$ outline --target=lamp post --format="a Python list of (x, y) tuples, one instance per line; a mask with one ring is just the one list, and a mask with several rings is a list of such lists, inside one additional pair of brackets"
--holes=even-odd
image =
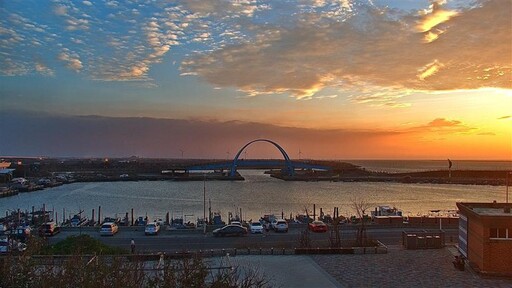
[(203, 174), (203, 234), (206, 235), (206, 231), (207, 229), (206, 224), (207, 226), (206, 215), (206, 191), (205, 186), (206, 180), (206, 176), (207, 175)]
[(506, 179), (506, 203), (510, 202), (508, 201), (509, 197), (509, 176), (510, 174), (511, 176), (512, 172), (508, 171), (510, 172), (507, 172)]

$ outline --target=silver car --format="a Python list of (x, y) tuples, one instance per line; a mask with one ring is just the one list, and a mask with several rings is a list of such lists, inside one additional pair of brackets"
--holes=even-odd
[(4, 254), (9, 252), (9, 242), (7, 238), (8, 237), (0, 237), (0, 254)]
[(156, 222), (152, 222), (154, 223), (148, 223), (145, 228), (145, 235), (157, 235), (159, 233), (160, 229), (160, 224)]
[(288, 225), (287, 221), (283, 219), (278, 219), (280, 220), (277, 220), (273, 227), (276, 232), (288, 232)]
[(112, 222), (107, 222), (102, 225), (100, 229), (100, 235), (103, 236), (111, 236), (115, 235), (118, 231), (118, 225)]
[(252, 222), (250, 228), (250, 232), (254, 234), (255, 233), (263, 233), (264, 228), (261, 223), (257, 222)]

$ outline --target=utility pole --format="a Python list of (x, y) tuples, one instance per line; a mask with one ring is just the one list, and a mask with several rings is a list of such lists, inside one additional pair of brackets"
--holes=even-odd
[(204, 173), (203, 184), (203, 234), (206, 235), (207, 228), (206, 213), (206, 187), (205, 189), (206, 177)]
[(451, 178), (451, 174), (452, 162), (450, 159), (446, 159), (448, 160), (449, 170), (449, 178)]
[(506, 179), (506, 203), (510, 202), (508, 201), (509, 197), (509, 176), (510, 174), (511, 176), (512, 172), (508, 171), (510, 172), (507, 172)]

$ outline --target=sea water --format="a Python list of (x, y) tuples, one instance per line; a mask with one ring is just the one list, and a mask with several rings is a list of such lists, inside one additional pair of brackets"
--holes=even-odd
[(66, 219), (81, 210), (90, 218), (94, 208), (96, 221), (99, 206), (101, 206), (102, 216), (121, 217), (134, 210), (134, 217), (147, 216), (152, 219), (164, 219), (167, 212), (172, 218), (183, 218), (187, 221), (195, 222), (197, 218), (202, 218), (205, 206), (207, 217), (210, 206), (212, 212), (220, 212), (225, 221), (229, 212), (238, 214), (241, 208), (243, 219), (257, 219), (265, 214), (272, 214), (288, 216), (304, 213), (306, 209), (311, 213), (315, 204), (317, 216), (321, 207), (325, 213), (332, 214), (333, 208), (338, 207), (341, 215), (349, 216), (355, 214), (351, 204), (357, 201), (367, 201), (371, 207), (379, 205), (389, 205), (397, 207), (405, 214), (417, 215), (427, 213), (431, 210), (456, 210), (456, 202), (480, 202), (505, 201), (505, 186), (430, 184), (415, 184), (368, 182), (300, 182), (284, 181), (270, 177), (259, 170), (241, 170), (241, 174), (245, 177), (246, 181), (193, 181), (189, 182), (161, 181), (74, 183), (30, 193), (21, 193), (15, 196), (0, 199), (0, 216), (17, 209), (31, 211), (33, 206), (38, 209), (45, 205), (47, 210), (57, 211), (59, 222), (66, 213)]

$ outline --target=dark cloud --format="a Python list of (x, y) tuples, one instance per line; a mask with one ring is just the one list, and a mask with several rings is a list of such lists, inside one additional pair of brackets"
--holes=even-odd
[[(143, 157), (180, 157), (180, 150), (184, 150), (187, 157), (208, 158), (225, 158), (228, 150), (232, 157), (245, 143), (258, 138), (267, 138), (278, 142), (294, 157), (299, 148), (303, 153), (303, 157), (322, 158), (372, 157), (391, 147), (387, 145), (375, 145), (381, 140), (400, 135), (400, 133), (384, 131), (318, 130), (314, 129), (290, 128), (264, 124), (232, 121), (228, 122), (144, 118), (119, 118), (92, 116), (60, 116), (28, 112), (1, 112), (0, 117), (0, 127), (4, 138), (0, 142), (0, 152), (4, 155), (51, 156), (65, 156), (118, 157), (135, 155)], [(251, 148), (250, 154), (254, 157), (260, 156), (265, 157), (269, 155), (263, 144)]]

